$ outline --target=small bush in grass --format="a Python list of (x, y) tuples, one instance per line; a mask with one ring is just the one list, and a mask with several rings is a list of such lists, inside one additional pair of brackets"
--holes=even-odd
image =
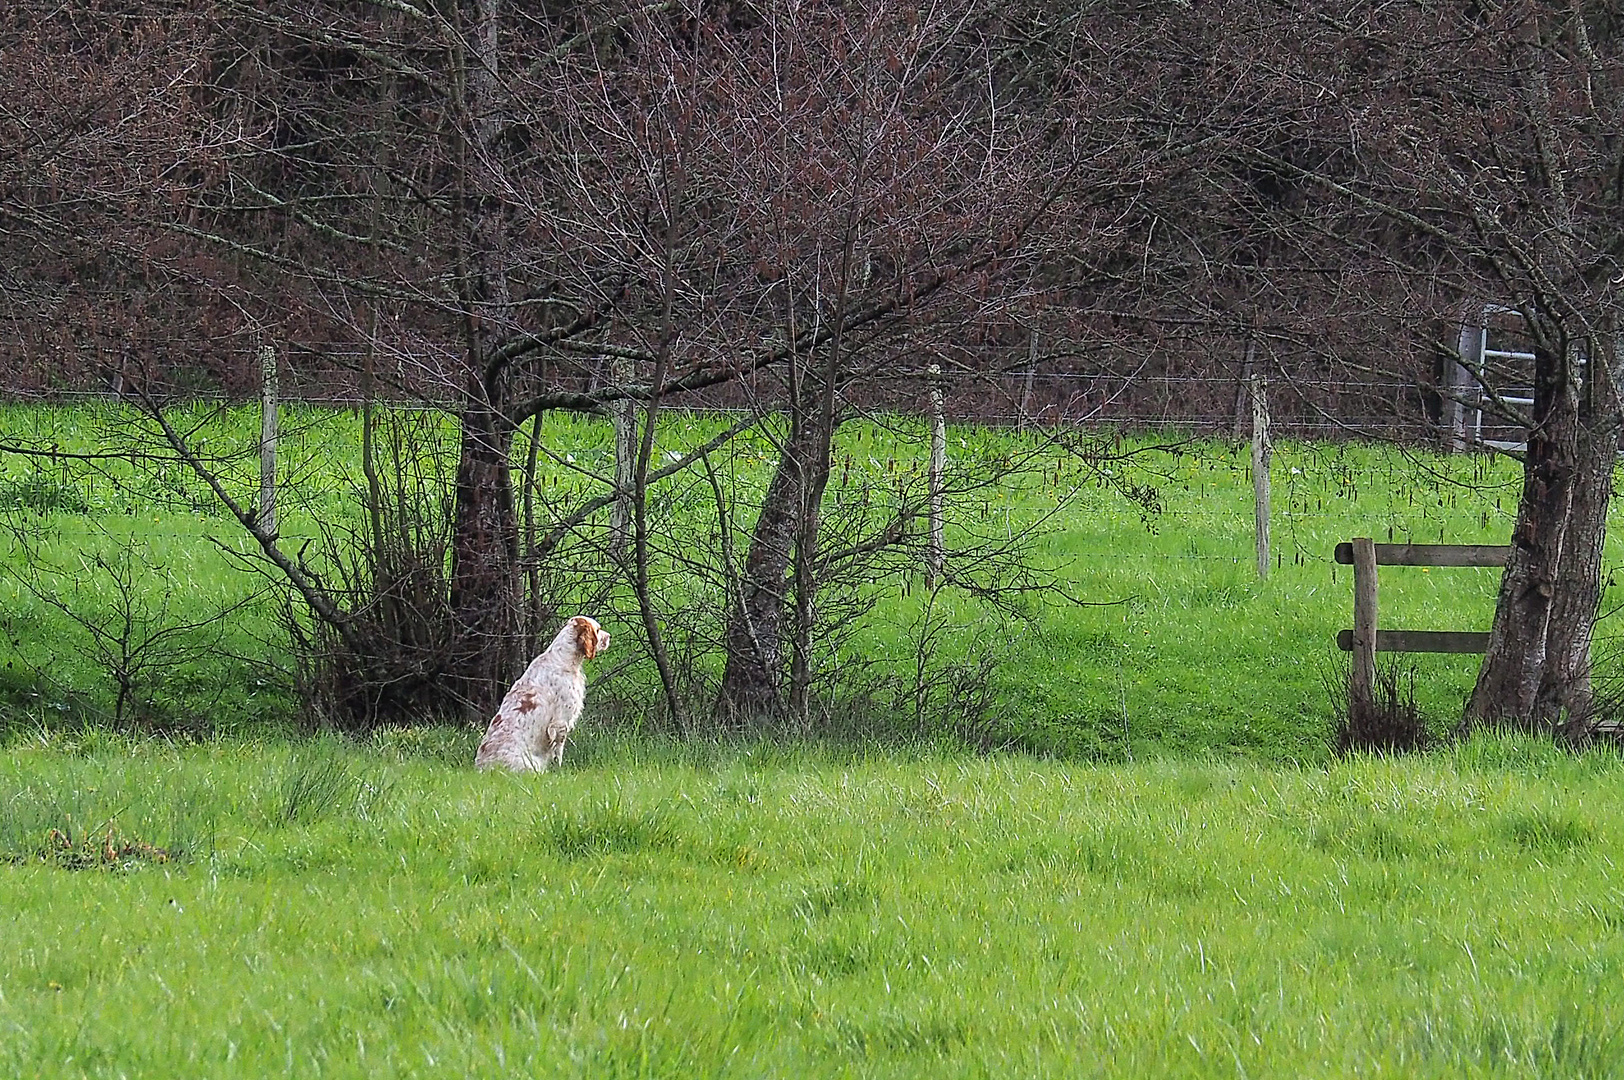
[(59, 513), (78, 515), (90, 514), (92, 508), (90, 502), (74, 483), (38, 469), (22, 476), (0, 480), (0, 510), (21, 510), (40, 514)]
[(297, 660), (299, 689), (308, 714), (339, 730), (364, 733), (386, 726), (456, 715), (461, 703), (445, 674), (444, 663), (450, 648), (449, 584), (446, 578), (449, 536), (434, 535), (437, 525), (424, 510), (424, 517), (395, 523), (370, 538), (355, 535), (347, 548), (341, 535), (327, 538), (332, 566), (330, 594), (346, 614), (349, 636), (319, 620), (312, 620), (291, 603), (284, 617)]
[(1370, 702), (1354, 702), (1348, 691), (1346, 666), (1329, 688), (1338, 718), (1334, 746), (1338, 755), (1363, 752), (1384, 753), (1411, 752), (1426, 749), (1432, 740), (1416, 702), (1415, 687), (1416, 674), (1413, 665), (1394, 662), (1377, 665)]

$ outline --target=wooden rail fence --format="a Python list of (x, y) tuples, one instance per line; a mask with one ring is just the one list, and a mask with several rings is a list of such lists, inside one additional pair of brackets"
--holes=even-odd
[(1378, 630), (1378, 565), (1449, 567), (1483, 567), (1504, 566), (1510, 549), (1507, 545), (1444, 545), (1376, 544), (1369, 538), (1359, 538), (1336, 545), (1335, 562), (1354, 567), (1354, 629), (1341, 631), (1337, 638), (1339, 648), (1353, 653), (1350, 674), (1350, 706), (1371, 705), (1375, 678), (1375, 653), (1382, 652), (1478, 653), (1486, 650), (1489, 634), (1481, 632)]

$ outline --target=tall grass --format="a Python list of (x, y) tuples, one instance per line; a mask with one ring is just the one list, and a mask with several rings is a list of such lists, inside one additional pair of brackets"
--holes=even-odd
[[(1485, 738), (1406, 760), (1354, 758), (1319, 768), (1166, 760), (1105, 765), (775, 745), (608, 744), (559, 773), (523, 778), (473, 773), (471, 737), (430, 733), (369, 744), (84, 742), (12, 747), (0, 760), (5, 865), (0, 875), (0, 1074), (23, 1076), (972, 1076), (1605, 1077), (1624, 1069), (1624, 898), (1613, 865), (1624, 836), (1624, 762), (1610, 752), (1574, 757), (1537, 742)], [(74, 869), (29, 855), (32, 832), (64, 817), (118, 817), (129, 836), (210, 836), (182, 859)], [(289, 792), (301, 785), (327, 793), (289, 813)]]

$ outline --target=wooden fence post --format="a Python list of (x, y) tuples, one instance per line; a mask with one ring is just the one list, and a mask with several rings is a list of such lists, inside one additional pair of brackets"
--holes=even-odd
[(929, 548), (926, 567), (926, 585), (930, 590), (935, 588), (945, 565), (945, 546), (943, 512), (943, 490), (946, 454), (945, 408), (940, 366), (932, 363), (930, 370), (931, 444), (929, 466)]
[(276, 350), (269, 344), (262, 344), (258, 351), (262, 380), (262, 427), (259, 447), (260, 457), (260, 484), (258, 504), (258, 521), (267, 536), (276, 537), (277, 531), (276, 455), (279, 432), (278, 370)]
[(1375, 666), (1378, 612), (1378, 585), (1375, 547), (1372, 538), (1354, 538), (1352, 542), (1352, 560), (1354, 579), (1354, 627), (1352, 637), (1352, 663), (1350, 671), (1349, 694), (1350, 713), (1355, 716), (1366, 715), (1374, 703)]
[(1252, 413), (1252, 467), (1254, 486), (1254, 512), (1256, 543), (1256, 565), (1258, 577), (1265, 580), (1269, 576), (1271, 503), (1270, 470), (1272, 446), (1269, 436), (1269, 418), (1266, 394), (1266, 378), (1254, 371), (1250, 377)]

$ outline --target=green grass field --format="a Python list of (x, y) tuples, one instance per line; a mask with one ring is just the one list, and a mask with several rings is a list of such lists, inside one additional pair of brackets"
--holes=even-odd
[[(1274, 455), (1274, 567), (1267, 582), (1254, 574), (1250, 476), (1243, 448), (1195, 440), (1109, 467), (1155, 492), (1162, 510), (1149, 516), (1066, 457), (1004, 489), (981, 492), (969, 510), (996, 525), (1048, 516), (1038, 553), (1060, 587), (1029, 606), (1029, 623), (993, 620), (983, 605), (948, 589), (935, 609), (953, 628), (943, 640), (943, 655), (990, 653), (999, 657), (986, 733), (990, 742), (1095, 761), (1214, 752), (1281, 762), (1323, 761), (1340, 658), (1331, 642), (1351, 618), (1351, 575), (1330, 560), (1334, 544), (1357, 535), (1423, 542), (1504, 542), (1509, 534), (1518, 480), (1514, 462), (1408, 453), (1370, 446), (1282, 444)], [(246, 599), (262, 583), (223, 552), (249, 546), (195, 478), (176, 465), (134, 468), (117, 461), (86, 467), (13, 457), (0, 463), (0, 514), (27, 533), (49, 578), (21, 563), (15, 537), (0, 529), (0, 730), (104, 723), (114, 694), (107, 663), (90, 634), (32, 594), (22, 580), (44, 581), (78, 607), (110, 621), (118, 597), (92, 558), (132, 569), (145, 626)], [(291, 666), (270, 601), (259, 598), (200, 641), (185, 662), (142, 672), (144, 693), (172, 730), (250, 733), (303, 722), (286, 687)], [(291, 414), (280, 456), (286, 485), (283, 532), (295, 537), (354, 515), (360, 476), (355, 415), (303, 409)], [(1389, 568), (1383, 572), (1383, 626), (1423, 629), (1487, 629), (1498, 571)], [(610, 441), (604, 424), (553, 417), (543, 429), (543, 444), (559, 459), (543, 468), (542, 491), (561, 506), (594, 487), (580, 469), (607, 470)], [(0, 409), (0, 432), (69, 450), (94, 450), (116, 418), (90, 410)], [(857, 639), (865, 654), (908, 672), (920, 615), (919, 592), (880, 594)], [(1473, 657), (1413, 657), (1418, 702), (1433, 728), (1445, 732), (1455, 720), (1476, 672)], [(634, 725), (660, 700), (652, 664), (602, 669), (593, 691), (601, 716)], [(253, 409), (194, 418), (246, 501), (253, 493)], [(856, 423), (841, 432), (841, 475), (918, 467), (919, 445)], [(689, 514), (701, 530), (710, 489), (691, 476), (658, 509), (679, 537)], [(1024, 445), (1014, 434), (964, 429), (950, 439), (950, 458), (1008, 454)], [(746, 492), (763, 481), (765, 456), (759, 442), (736, 445), (722, 470)], [(675, 451), (690, 447), (715, 431), (716, 421), (672, 413), (664, 438)], [(642, 636), (636, 617), (614, 618), (608, 628), (625, 644)], [(680, 594), (685, 578), (680, 561), (669, 563), (664, 592)], [(414, 435), (423, 446), (445, 436), (444, 425), (428, 421)], [(899, 712), (881, 702), (866, 722), (886, 727)], [(1599, 657), (1614, 652), (1612, 622), (1599, 627)], [(696, 597), (688, 610), (720, 611), (719, 597)], [(931, 735), (929, 716), (902, 735)]]
[(1624, 839), (1624, 761), (1606, 751), (1575, 757), (1546, 744), (1483, 738), (1426, 756), (1302, 768), (1230, 760), (1105, 764), (772, 745), (680, 747), (598, 740), (564, 771), (526, 779), (471, 771), (472, 736), (418, 730), (367, 743), (214, 741), (190, 746), (93, 736), (12, 745), (0, 765), (0, 971), (0, 1075), (23, 1076), (1157, 1077), (1604, 1077), (1624, 1073), (1624, 896), (1615, 861)]
[[(1054, 515), (1040, 548), (1058, 586), (1019, 623), (998, 622), (967, 597), (943, 593), (949, 654), (994, 653), (992, 740), (1016, 748), (978, 755), (932, 722), (875, 715), (865, 737), (842, 741), (669, 741), (635, 734), (651, 672), (600, 667), (566, 768), (539, 778), (474, 773), (475, 730), (416, 726), (356, 740), (298, 738), (272, 604), (256, 599), (176, 663), (143, 671), (143, 689), (187, 734), (171, 738), (109, 732), (110, 678), (94, 632), (41, 597), (71, 601), (98, 628), (118, 613), (117, 573), (128, 567), (140, 630), (253, 595), (255, 584), (223, 551), (239, 538), (185, 472), (9, 460), (1, 477), (0, 617), (0, 1076), (1189, 1077), (1599, 1077), (1624, 1075), (1624, 892), (1614, 860), (1624, 841), (1624, 759), (1605, 747), (1579, 756), (1538, 741), (1481, 737), (1404, 759), (1332, 758), (1333, 633), (1348, 623), (1352, 585), (1330, 549), (1353, 535), (1422, 542), (1504, 542), (1517, 479), (1508, 464), (1345, 446), (1282, 445), (1275, 454), (1275, 567), (1264, 582), (1253, 571), (1249, 476), (1238, 448), (1199, 441), (1116, 465), (1156, 491), (1163, 509), (1148, 518), (1072, 461), (980, 497), (983, 521)], [(309, 413), (284, 447), (296, 485), (288, 531), (352, 512), (354, 417)], [(1486, 629), (1497, 583), (1494, 571), (1384, 570), (1384, 626)], [(1415, 660), (1416, 700), (1440, 734), (1451, 726), (1475, 674), (1472, 657)], [(905, 668), (920, 593), (879, 596), (860, 644)], [(16, 409), (0, 415), (7, 434), (89, 449), (106, 417)], [(601, 428), (562, 420), (543, 431), (550, 449), (591, 462), (605, 454)], [(880, 473), (911, 450), (856, 427), (841, 452)], [(252, 433), (240, 413), (207, 430), (217, 453), (231, 459)], [(955, 454), (1009, 452), (1012, 434), (955, 432)], [(678, 450), (715, 426), (679, 416), (666, 434)], [(564, 468), (545, 482), (565, 500), (582, 477)], [(761, 461), (746, 448), (731, 466), (758, 483)], [(1599, 656), (1610, 657), (1617, 634), (1603, 621)]]

